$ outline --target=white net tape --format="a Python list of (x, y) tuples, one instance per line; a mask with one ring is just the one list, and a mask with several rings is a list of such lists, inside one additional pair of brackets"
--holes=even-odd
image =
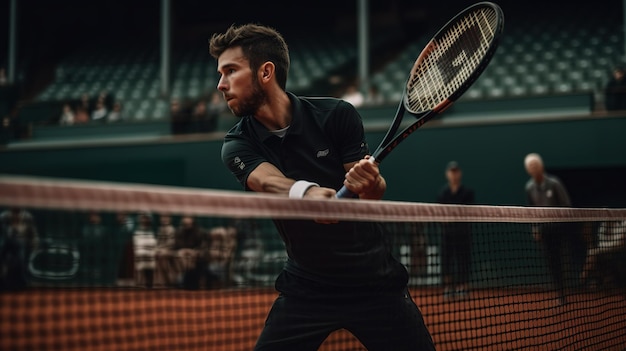
[(362, 221), (407, 222), (497, 222), (528, 223), (578, 221), (618, 220), (626, 218), (626, 209), (584, 208), (554, 208), (478, 205), (448, 205), (380, 200), (328, 199), (293, 199), (283, 196), (235, 191), (93, 181), (10, 176), (0, 176), (0, 206), (69, 210), (130, 211), (150, 211), (162, 213), (246, 218), (301, 219), (348, 219)]

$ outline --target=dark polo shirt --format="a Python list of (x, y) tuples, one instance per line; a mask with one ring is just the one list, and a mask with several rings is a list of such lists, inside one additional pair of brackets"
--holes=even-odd
[[(345, 178), (344, 164), (360, 160), (369, 153), (360, 116), (352, 105), (340, 99), (326, 98), (304, 98), (288, 93), (293, 108), (291, 124), (283, 138), (271, 133), (252, 116), (245, 117), (229, 131), (225, 137), (222, 149), (222, 160), (247, 191), (246, 181), (250, 173), (262, 162), (269, 162), (290, 178), (315, 182), (322, 186), (339, 190)], [(369, 287), (376, 291), (402, 288), (407, 282), (406, 270), (392, 256), (379, 223), (341, 221), (335, 224), (320, 224), (310, 220), (274, 220), (276, 226), (285, 244), (289, 259), (284, 269), (301, 282), (310, 282), (309, 290), (325, 290), (343, 287)]]

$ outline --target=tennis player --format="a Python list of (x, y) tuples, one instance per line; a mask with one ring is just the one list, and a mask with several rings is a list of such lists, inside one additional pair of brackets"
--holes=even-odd
[[(344, 185), (361, 199), (382, 199), (387, 186), (376, 164), (367, 161), (369, 152), (360, 116), (353, 106), (340, 99), (299, 97), (285, 90), (290, 61), (288, 47), (280, 33), (272, 28), (255, 24), (240, 25), (233, 25), (223, 33), (212, 35), (209, 44), (210, 54), (216, 59), (220, 78), (218, 85), (231, 111), (241, 119), (225, 136), (222, 151), (223, 162), (247, 191), (273, 193), (296, 198), (321, 198), (335, 201), (336, 191)], [(330, 333), (343, 328), (351, 332), (369, 351), (386, 350), (434, 350), (434, 344), (420, 312), (407, 290), (408, 274), (404, 266), (392, 257), (381, 224), (369, 222), (293, 220), (275, 220), (275, 224), (286, 246), (288, 259), (275, 284), (279, 294), (270, 311), (254, 350), (317, 350)]]

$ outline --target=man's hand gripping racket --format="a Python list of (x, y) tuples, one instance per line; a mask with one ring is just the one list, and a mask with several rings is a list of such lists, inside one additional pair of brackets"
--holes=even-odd
[[(392, 123), (382, 142), (372, 154), (369, 161), (380, 163), (399, 143), (427, 122), (444, 111), (468, 89), (486, 68), (496, 50), (503, 29), (504, 17), (501, 8), (496, 4), (489, 2), (479, 2), (460, 12), (435, 34), (419, 55), (412, 68), (405, 86), (402, 99)], [(405, 111), (416, 117), (416, 121), (398, 133)], [(337, 193), (337, 198), (350, 198), (356, 196), (344, 186)]]

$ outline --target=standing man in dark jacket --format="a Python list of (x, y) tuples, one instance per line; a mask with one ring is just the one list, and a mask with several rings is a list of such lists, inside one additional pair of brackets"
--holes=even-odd
[[(471, 260), (472, 236), (470, 223), (458, 223), (442, 223), (441, 251), (443, 284), (444, 288), (444, 298), (454, 298), (452, 297), (465, 298), (468, 296), (468, 285), (470, 276)], [(444, 204), (458, 204), (469, 205), (475, 203), (475, 196), (473, 190), (462, 185), (462, 173), (461, 169), (456, 161), (450, 161), (446, 168), (446, 177), (448, 181), (439, 193), (438, 202)]]
[[(544, 223), (532, 225), (533, 239), (543, 243), (548, 262), (548, 267), (555, 287), (559, 296), (559, 304), (566, 304), (564, 275), (565, 270), (564, 263), (575, 261), (577, 249), (584, 249), (582, 234), (573, 225), (566, 223)], [(561, 181), (556, 177), (546, 173), (541, 156), (536, 153), (530, 153), (525, 158), (524, 164), (527, 172), (531, 177), (527, 182), (525, 188), (527, 199), (527, 204), (531, 206), (548, 207), (571, 207), (571, 201), (569, 195)], [(565, 255), (569, 252), (570, 256)]]

